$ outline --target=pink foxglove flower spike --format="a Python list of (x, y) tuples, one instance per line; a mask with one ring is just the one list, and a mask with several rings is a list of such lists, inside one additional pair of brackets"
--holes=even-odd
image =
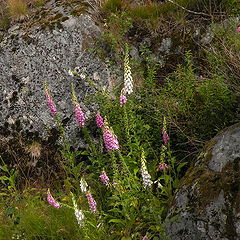
[(119, 148), (119, 143), (117, 139), (117, 137), (114, 133), (113, 130), (108, 127), (108, 124), (106, 120), (105, 120), (104, 124), (103, 133), (103, 137), (105, 145), (106, 148), (108, 152), (112, 151), (113, 150), (118, 150)]
[(96, 115), (96, 123), (99, 128), (102, 128), (104, 125), (103, 119), (100, 114), (99, 111)]
[(159, 163), (159, 168), (164, 171), (164, 170), (168, 169), (168, 167), (166, 163), (162, 162), (163, 163)]
[(121, 107), (125, 104), (127, 103), (127, 97), (125, 95), (125, 91), (126, 90), (122, 89), (120, 97), (120, 107)]
[(94, 213), (96, 212), (96, 202), (92, 197), (91, 193), (89, 191), (86, 195), (88, 199), (90, 206), (91, 211)]
[(164, 116), (163, 125), (162, 132), (164, 144), (166, 146), (167, 143), (170, 139), (167, 133), (166, 120), (166, 119)]
[(60, 204), (57, 202), (55, 200), (52, 196), (49, 189), (48, 190), (47, 195), (47, 199), (50, 205), (57, 209), (61, 208), (60, 207)]
[(75, 116), (77, 121), (79, 125), (79, 126), (84, 127), (84, 123), (85, 119), (84, 114), (82, 111), (81, 107), (80, 107), (79, 103), (75, 102), (74, 101), (75, 112)]
[(53, 115), (57, 114), (55, 113), (57, 112), (53, 102), (47, 88), (46, 81), (45, 82), (45, 89), (44, 89), (47, 99), (48, 105), (52, 114)]
[(76, 119), (79, 125), (79, 126), (84, 127), (84, 122), (85, 120), (84, 113), (83, 113), (81, 108), (78, 102), (77, 101), (77, 97), (76, 97), (73, 84), (72, 85), (72, 93), (74, 106), (75, 114)]
[(105, 171), (104, 170), (103, 168), (102, 174), (100, 176), (102, 182), (107, 186), (109, 185), (109, 180), (108, 176), (107, 176)]

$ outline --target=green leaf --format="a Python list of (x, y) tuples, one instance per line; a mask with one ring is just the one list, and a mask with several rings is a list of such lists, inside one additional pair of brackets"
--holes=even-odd
[(109, 223), (115, 223), (120, 224), (124, 226), (125, 224), (126, 223), (122, 220), (118, 219), (113, 219), (109, 220)]
[(5, 184), (5, 181), (9, 181), (9, 178), (6, 176), (2, 176), (1, 175), (0, 180), (2, 183), (3, 184)]
[(81, 155), (89, 155), (89, 153), (86, 149), (85, 151), (83, 151), (82, 150)]
[(3, 193), (0, 193), (0, 196), (7, 196), (9, 194), (5, 193), (1, 192)]
[(4, 172), (8, 172), (8, 170), (6, 166), (0, 166), (0, 170), (1, 168)]

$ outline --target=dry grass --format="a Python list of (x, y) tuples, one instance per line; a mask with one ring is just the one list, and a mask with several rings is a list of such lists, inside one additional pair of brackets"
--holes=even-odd
[(7, 7), (11, 16), (12, 19), (20, 19), (24, 18), (27, 14), (28, 10), (27, 3), (25, 0), (7, 0)]

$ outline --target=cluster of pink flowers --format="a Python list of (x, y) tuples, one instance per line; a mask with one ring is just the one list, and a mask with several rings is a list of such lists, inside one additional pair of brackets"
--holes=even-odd
[(48, 189), (47, 195), (47, 199), (50, 205), (52, 205), (54, 208), (59, 209), (60, 208), (60, 204), (57, 202), (55, 200), (52, 196), (49, 190)]
[(103, 119), (100, 114), (99, 111), (96, 115), (96, 123), (99, 128), (102, 128), (104, 125)]
[(103, 168), (102, 174), (100, 176), (102, 182), (107, 186), (109, 185), (108, 181), (109, 183), (109, 180), (108, 176), (107, 176), (105, 171), (104, 170)]
[(161, 170), (165, 170), (169, 168), (168, 167), (166, 163), (162, 162), (163, 163), (159, 163), (159, 167)]
[(126, 98), (124, 89), (122, 89), (120, 97), (120, 107), (122, 107), (125, 103), (126, 105), (127, 100), (127, 96)]
[(78, 123), (81, 127), (84, 127), (84, 123), (85, 119), (84, 114), (82, 111), (81, 107), (80, 107), (79, 103), (75, 102), (74, 101), (75, 111), (75, 116)]
[(240, 32), (240, 27), (237, 28), (238, 32)]
[(91, 193), (89, 191), (86, 195), (88, 199), (90, 206), (91, 211), (94, 213), (96, 212), (96, 202), (92, 197)]
[(52, 114), (55, 115), (56, 113), (56, 108), (55, 108), (52, 100), (49, 93), (48, 92), (46, 85), (45, 88), (45, 92), (47, 99), (48, 105)]
[(146, 235), (141, 239), (144, 240), (148, 240), (148, 237)]
[(162, 130), (162, 132), (164, 144), (165, 145), (168, 143), (166, 142), (170, 140), (170, 139), (165, 130), (165, 127), (163, 127)]
[(113, 131), (110, 130), (106, 123), (104, 125), (103, 133), (103, 137), (106, 148), (108, 152), (112, 151), (113, 150), (118, 150), (119, 148), (119, 143), (117, 139), (117, 137), (118, 136), (114, 135)]

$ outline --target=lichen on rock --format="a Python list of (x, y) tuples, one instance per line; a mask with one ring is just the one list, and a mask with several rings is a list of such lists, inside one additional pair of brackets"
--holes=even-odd
[(166, 222), (167, 233), (171, 240), (190, 239), (210, 239), (240, 239), (240, 233), (237, 224), (239, 222), (240, 202), (240, 153), (239, 149), (240, 143), (240, 124), (236, 124), (220, 133), (214, 138), (206, 144), (204, 151), (196, 162), (187, 172), (181, 181), (180, 187), (176, 195), (168, 217), (171, 218), (177, 210), (178, 211), (177, 220), (172, 223)]

